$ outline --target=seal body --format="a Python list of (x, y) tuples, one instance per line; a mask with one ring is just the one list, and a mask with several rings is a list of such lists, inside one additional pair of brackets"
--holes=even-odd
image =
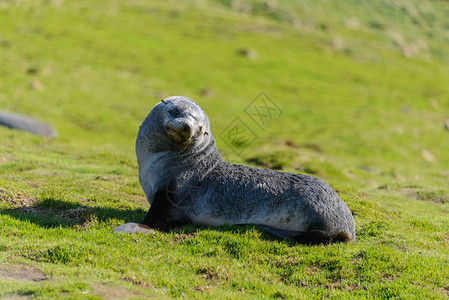
[[(248, 167), (227, 162), (222, 159), (216, 147), (207, 116), (197, 104), (186, 97), (176, 96), (164, 99), (153, 108), (140, 127), (136, 142), (136, 152), (139, 169), (139, 181), (151, 206), (147, 216), (142, 223), (151, 228), (162, 230), (189, 223), (210, 226), (254, 224), (276, 236), (295, 240), (301, 243), (314, 244), (342, 241), (346, 242), (355, 241), (355, 225), (350, 210), (329, 185), (317, 178), (310, 176)], [(143, 227), (128, 223), (115, 229), (115, 231), (133, 232), (133, 228), (138, 228), (141, 232)]]
[(57, 135), (56, 131), (50, 126), (30, 117), (18, 114), (9, 113), (0, 111), (0, 126), (4, 126), (11, 129), (15, 129), (29, 132), (33, 134), (48, 137), (56, 137)]

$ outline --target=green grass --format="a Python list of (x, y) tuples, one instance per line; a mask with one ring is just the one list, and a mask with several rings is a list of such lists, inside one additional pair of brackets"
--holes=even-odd
[[(449, 4), (443, 1), (204, 1), (198, 0), (182, 1), (10, 1), (0, 1), (0, 109), (29, 115), (54, 126), (60, 137), (49, 140), (0, 127), (0, 297), (20, 296), (42, 298), (146, 298), (150, 296), (200, 298), (446, 298), (449, 294), (449, 153), (449, 131), (444, 129), (444, 120), (449, 118), (449, 46), (448, 23)], [(112, 229), (121, 223), (141, 220), (149, 206), (138, 183), (133, 143), (141, 121), (159, 100), (169, 95), (185, 95), (197, 101), (207, 113), (221, 154), (233, 162), (314, 175), (330, 183), (352, 210), (356, 223), (357, 243), (350, 245), (306, 246), (275, 239), (254, 227), (199, 228), (188, 226), (165, 233), (127, 235), (113, 234)], [(245, 109), (262, 90), (283, 112), (260, 127), (245, 113)], [(237, 116), (258, 136), (248, 147), (237, 143), (230, 148), (219, 136)]]

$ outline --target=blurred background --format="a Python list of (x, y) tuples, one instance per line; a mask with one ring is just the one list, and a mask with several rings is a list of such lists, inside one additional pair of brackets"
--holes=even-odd
[[(445, 1), (414, 0), (342, 1), (290, 1), (262, 0), (117, 1), (12, 0), (0, 2), (0, 110), (28, 115), (53, 126), (60, 136), (54, 139), (44, 139), (0, 128), (0, 141), (4, 155), (15, 156), (37, 148), (33, 155), (41, 157), (51, 153), (72, 158), (85, 157), (86, 153), (94, 157), (111, 157), (135, 169), (134, 142), (139, 125), (154, 105), (166, 96), (183, 95), (196, 101), (208, 114), (218, 147), (225, 157), (231, 161), (312, 174), (339, 182), (376, 189), (391, 188), (392, 182), (404, 186), (429, 185), (447, 189), (449, 176), (449, 3)], [(247, 111), (262, 92), (279, 110), (260, 127)], [(237, 117), (255, 137), (248, 142), (226, 140), (226, 131)]]

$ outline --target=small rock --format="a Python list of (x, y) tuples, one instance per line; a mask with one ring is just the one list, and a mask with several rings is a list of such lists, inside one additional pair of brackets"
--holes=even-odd
[(425, 149), (424, 149), (421, 154), (424, 159), (429, 162), (435, 162), (436, 158), (435, 157), (432, 153)]
[(449, 131), (449, 119), (445, 119), (444, 122), (444, 129), (448, 131)]
[(154, 233), (154, 230), (147, 226), (143, 224), (135, 223), (127, 223), (113, 229), (113, 232), (120, 233), (118, 232), (129, 233), (143, 232), (146, 233)]

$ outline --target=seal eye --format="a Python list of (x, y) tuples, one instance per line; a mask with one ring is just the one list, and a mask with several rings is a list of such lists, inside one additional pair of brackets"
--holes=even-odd
[(180, 115), (181, 113), (181, 111), (177, 108), (173, 108), (173, 109), (168, 112), (171, 114), (171, 115), (176, 117)]

